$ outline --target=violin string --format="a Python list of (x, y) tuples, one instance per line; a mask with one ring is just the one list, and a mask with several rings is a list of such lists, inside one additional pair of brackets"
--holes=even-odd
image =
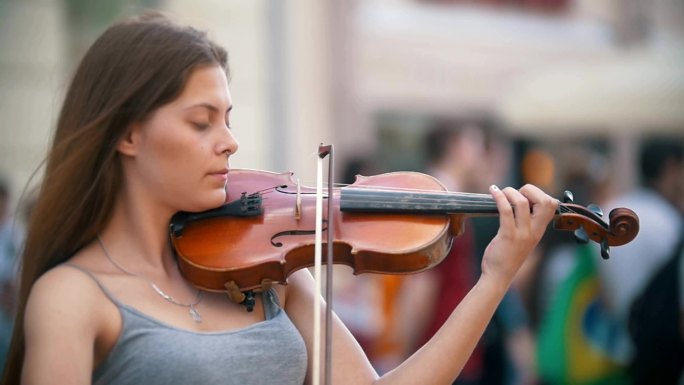
[[(447, 204), (470, 204), (479, 207), (495, 207), (496, 203), (490, 195), (483, 194), (471, 195), (470, 196), (466, 195), (464, 196), (458, 193), (446, 194), (440, 194), (438, 193), (433, 196), (424, 196), (412, 197), (412, 203), (423, 203), (428, 204), (439, 203), (443, 203), (445, 198), (456, 197), (451, 199)], [(367, 194), (355, 194), (354, 200), (361, 202), (371, 202), (391, 204), (392, 203), (396, 203), (396, 200), (389, 199), (385, 201), (378, 200), (375, 193), (379, 190), (375, 190)], [(565, 209), (563, 206), (561, 209)]]
[[(496, 207), (496, 203), (490, 194), (450, 192), (446, 191), (417, 189), (400, 187), (389, 187), (383, 186), (382, 189), (378, 189), (373, 186), (355, 186), (354, 189), (363, 190), (367, 190), (369, 194), (356, 194), (356, 198), (361, 197), (376, 197), (375, 193), (390, 192), (388, 193), (398, 192), (418, 192), (427, 194), (431, 194), (434, 196), (422, 197), (412, 197), (412, 203), (422, 203), (429, 204), (442, 202), (444, 198), (452, 198), (448, 204), (463, 205), (467, 205), (471, 208), (487, 209)], [(278, 187), (286, 188), (292, 186), (283, 185), (263, 189), (259, 191), (262, 195), (271, 194), (275, 192)], [(558, 213), (577, 213), (576, 211), (564, 204), (559, 203)], [(390, 204), (396, 203), (396, 200), (379, 201), (373, 198), (372, 202)], [(348, 184), (343, 184), (339, 183), (336, 185), (349, 186)], [(340, 191), (334, 191), (333, 194), (340, 194)], [(325, 197), (329, 196), (325, 193)], [(364, 201), (357, 199), (357, 201)], [(365, 202), (371, 202), (370, 200)]]
[[(455, 197), (466, 199), (470, 198), (474, 200), (485, 200), (492, 199), (490, 194), (452, 192), (435, 190), (415, 189), (399, 187), (383, 187), (379, 189), (372, 186), (356, 186), (351, 189), (356, 190), (356, 196), (363, 196), (365, 195), (357, 191), (368, 191), (368, 193), (364, 196), (377, 196), (377, 193), (419, 193), (432, 195), (432, 197), (414, 197), (417, 199), (433, 200), (448, 199)], [(334, 191), (334, 194), (339, 194), (339, 191)], [(326, 197), (328, 194), (324, 194)]]
[[(428, 193), (423, 193), (426, 195), (420, 196), (421, 195), (410, 197), (414, 200), (425, 200), (438, 201), (447, 199), (452, 200), (475, 201), (490, 202), (494, 202), (492, 195), (481, 195), (477, 196), (467, 195), (462, 195), (458, 193), (445, 194), (435, 193), (436, 194)], [(354, 196), (361, 197), (379, 197), (378, 193), (379, 194), (392, 194), (399, 193), (396, 191), (374, 191), (366, 193), (367, 192), (358, 192), (358, 191), (354, 193)]]
[[(421, 189), (402, 187), (388, 186), (384, 186), (380, 189), (374, 186), (369, 186), (360, 185), (352, 187), (353, 189), (362, 190), (367, 190), (373, 193), (380, 192), (412, 192), (430, 194), (434, 196), (451, 197), (459, 197), (451, 200), (454, 202), (474, 202), (470, 198), (477, 200), (482, 204), (496, 206), (495, 202), (490, 194), (477, 193), (454, 192), (435, 190)], [(268, 194), (276, 192), (278, 187), (286, 188), (295, 186), (279, 185), (273, 187), (267, 188), (257, 191), (257, 193)], [(425, 201), (433, 201), (438, 202), (444, 198), (438, 197), (414, 197), (414, 199), (421, 199)], [(574, 210), (561, 203), (559, 206), (559, 211), (569, 213), (576, 213)], [(352, 186), (351, 184), (335, 183), (334, 185), (342, 188)], [(388, 201), (385, 203), (393, 203), (393, 201)], [(333, 192), (339, 194), (339, 190)], [(326, 198), (329, 194), (324, 194)]]
[[(475, 204), (469, 203), (466, 208), (474, 211), (477, 210), (496, 209), (496, 203), (487, 203)], [(557, 214), (577, 214), (582, 215), (571, 208), (561, 203), (558, 207)], [(277, 212), (269, 214), (272, 217), (287, 217), (291, 215), (291, 214), (284, 212)], [(392, 203), (396, 203), (396, 201), (388, 200), (384, 202), (385, 203), (391, 205)], [(263, 200), (269, 200), (267, 197)], [(376, 202), (373, 203), (383, 203), (383, 202)]]
[[(475, 207), (492, 207), (496, 206), (496, 203), (490, 194), (468, 193), (461, 193), (445, 192), (430, 190), (404, 189), (402, 188), (389, 188), (383, 187), (383, 190), (373, 190), (373, 192), (386, 190), (393, 191), (419, 191), (434, 194), (435, 196), (454, 197), (459, 197), (451, 200), (451, 203), (458, 204), (470, 204), (475, 203)], [(420, 201), (426, 203), (435, 202), (439, 202), (444, 198), (438, 197), (413, 197), (411, 202)], [(560, 213), (577, 213), (576, 211), (562, 203), (559, 203), (558, 209)], [(391, 204), (394, 201), (389, 200), (383, 203)], [(356, 196), (364, 197), (364, 194), (358, 194), (357, 192)], [(371, 193), (365, 196), (373, 196)], [(371, 186), (368, 186), (370, 191)]]
[[(382, 189), (378, 189), (373, 186), (354, 186), (353, 189), (366, 189), (370, 191), (377, 192), (385, 191), (392, 192), (412, 192), (432, 194), (437, 195), (441, 195), (445, 197), (452, 197), (456, 196), (459, 197), (453, 201), (456, 202), (470, 202), (467, 198), (472, 198), (476, 200), (486, 200), (488, 204), (497, 205), (490, 194), (478, 193), (451, 192), (447, 191), (417, 189), (400, 187), (387, 187), (383, 186)], [(576, 211), (562, 203), (559, 203), (559, 211), (566, 213), (577, 213)], [(443, 198), (436, 198), (422, 197), (422, 199), (428, 200), (433, 199), (436, 201)], [(391, 201), (386, 202), (391, 204)]]
[[(491, 196), (484, 195), (480, 196), (464, 196), (457, 194), (437, 194), (430, 196), (417, 196), (411, 197), (411, 203), (428, 205), (441, 204), (446, 206), (453, 205), (457, 205), (475, 207), (481, 207), (485, 208), (490, 207), (495, 207), (496, 203)], [(382, 197), (372, 192), (366, 193), (360, 193), (356, 192), (354, 196), (354, 201), (361, 202), (371, 202), (389, 204), (396, 203), (396, 200), (388, 199), (383, 201)]]
[[(490, 194), (478, 193), (451, 192), (447, 191), (420, 189), (402, 187), (384, 186), (380, 189), (374, 186), (366, 186), (360, 185), (351, 187), (356, 190), (366, 190), (372, 193), (383, 192), (397, 192), (433, 194), (433, 197), (413, 197), (413, 199), (419, 199), (425, 202), (433, 202), (438, 203), (445, 198), (450, 200), (454, 203), (469, 203), (476, 202), (480, 204), (490, 204), (495, 207), (495, 202)], [(283, 185), (260, 190), (265, 193), (270, 193), (275, 192), (277, 187), (281, 187), (286, 188), (295, 186)], [(335, 186), (347, 187), (352, 186), (348, 184), (336, 183)], [(390, 204), (394, 201), (388, 201), (384, 203)], [(340, 192), (334, 190), (334, 194)], [(356, 196), (364, 196), (357, 193)], [(327, 197), (328, 193), (323, 195)]]

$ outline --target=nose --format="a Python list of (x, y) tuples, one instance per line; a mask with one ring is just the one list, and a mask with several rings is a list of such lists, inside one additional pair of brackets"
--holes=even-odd
[(217, 148), (216, 152), (219, 154), (223, 154), (229, 156), (237, 152), (239, 146), (237, 141), (230, 128), (225, 128), (225, 134), (221, 136), (221, 140), (217, 144)]

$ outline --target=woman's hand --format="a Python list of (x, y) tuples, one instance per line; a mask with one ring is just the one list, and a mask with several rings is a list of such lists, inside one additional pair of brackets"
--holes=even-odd
[(527, 184), (518, 191), (510, 187), (500, 190), (495, 186), (490, 187), (490, 191), (496, 202), (500, 217), (500, 224), (498, 232), (486, 249), (483, 257), (482, 268), (483, 278), (491, 278), (506, 289), (525, 259), (539, 242), (558, 207), (559, 202), (535, 186)]

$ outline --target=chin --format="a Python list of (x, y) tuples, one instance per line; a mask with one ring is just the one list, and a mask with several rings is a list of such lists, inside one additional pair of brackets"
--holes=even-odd
[(226, 195), (225, 191), (213, 193), (203, 197), (195, 197), (201, 199), (195, 199), (189, 210), (185, 210), (183, 211), (196, 212), (200, 212), (212, 209), (219, 207), (224, 204), (226, 199)]
[(224, 189), (220, 191), (211, 194), (211, 195), (212, 196), (207, 199), (207, 203), (209, 207), (206, 209), (210, 209), (218, 207), (226, 203), (227, 195)]

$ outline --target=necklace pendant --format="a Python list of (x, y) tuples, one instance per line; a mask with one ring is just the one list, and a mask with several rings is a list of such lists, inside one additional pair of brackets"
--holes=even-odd
[(194, 305), (190, 305), (189, 310), (189, 312), (191, 316), (196, 323), (200, 323), (202, 322), (202, 318), (200, 314), (197, 310)]

